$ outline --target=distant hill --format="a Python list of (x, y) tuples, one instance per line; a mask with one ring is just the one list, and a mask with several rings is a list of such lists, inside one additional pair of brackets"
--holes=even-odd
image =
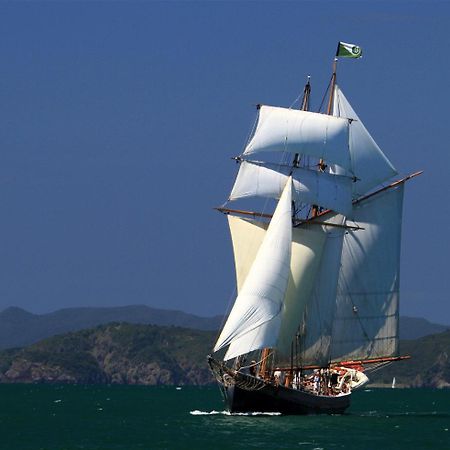
[[(47, 314), (33, 314), (17, 307), (9, 307), (0, 313), (0, 349), (19, 347), (29, 345), (51, 336), (89, 328), (113, 322), (124, 322), (136, 324), (151, 324), (163, 326), (174, 326), (202, 330), (219, 330), (224, 316), (202, 317), (179, 311), (158, 309), (142, 305), (133, 305), (120, 307), (84, 307), (63, 309)], [(400, 339), (416, 339), (429, 334), (434, 334), (444, 331), (450, 327), (431, 323), (424, 319), (418, 318), (402, 317), (400, 321)]]
[(139, 324), (152, 324), (164, 326), (177, 326), (201, 330), (218, 330), (222, 320), (222, 315), (208, 318), (196, 316), (179, 311), (157, 309), (142, 305), (119, 307), (86, 307), (62, 309), (48, 314), (36, 315), (16, 307), (9, 307), (0, 313), (0, 349), (26, 346), (51, 336), (64, 333), (93, 327), (102, 324), (113, 322), (123, 322)]
[(212, 383), (213, 379), (206, 362), (206, 356), (210, 351), (216, 332), (196, 330), (173, 327), (161, 327), (153, 325), (140, 325), (124, 323), (113, 323), (94, 328), (52, 337), (22, 349), (12, 349), (0, 351), (0, 382), (27, 383), (35, 382), (96, 384), (100, 383), (157, 385), (164, 384), (181, 384), (200, 385)]
[(401, 355), (410, 355), (412, 359), (396, 362), (374, 373), (369, 375), (371, 383), (391, 386), (393, 377), (396, 377), (396, 386), (411, 387), (435, 387), (440, 388), (445, 387), (450, 388), (450, 331), (426, 336), (416, 340), (405, 340), (400, 342)]
[[(52, 337), (22, 349), (11, 349), (0, 351), (0, 383), (30, 383), (35, 382), (58, 383), (82, 383), (86, 384), (105, 383), (160, 385), (159, 384), (177, 385), (181, 384), (200, 385), (213, 383), (214, 380), (207, 366), (206, 356), (211, 350), (217, 332), (187, 329), (176, 327), (166, 327), (121, 323), (113, 323), (89, 329)], [(443, 333), (428, 336), (415, 340), (406, 340), (401, 342), (402, 354), (409, 354), (413, 357), (408, 361), (397, 362), (368, 376), (373, 385), (389, 385), (395, 375), (398, 387), (450, 387), (450, 330)]]
[(416, 318), (405, 316), (400, 317), (400, 339), (416, 339), (425, 336), (429, 335), (443, 332), (450, 329), (450, 325), (447, 326), (438, 324), (432, 323), (427, 320), (423, 318)]

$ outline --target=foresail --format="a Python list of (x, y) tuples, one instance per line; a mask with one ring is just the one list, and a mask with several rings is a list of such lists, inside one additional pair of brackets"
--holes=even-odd
[(229, 199), (234, 200), (251, 197), (279, 198), (290, 174), (293, 176), (293, 198), (297, 204), (302, 203), (313, 204), (348, 215), (352, 207), (352, 186), (353, 182), (351, 178), (303, 168), (286, 166), (260, 162), (248, 161), (243, 160), (240, 164), (240, 168)]
[(260, 152), (291, 152), (325, 159), (331, 163), (337, 164), (351, 172), (349, 149), (349, 125), (348, 120), (322, 114), (304, 111), (264, 105), (260, 107), (258, 123), (254, 134), (244, 151), (244, 155), (249, 155)]
[(239, 355), (261, 348), (274, 345), (278, 335), (281, 322), (281, 311), (288, 283), (290, 269), (292, 230), (292, 212), (291, 208), (292, 190), (292, 179), (289, 178), (260, 247), (223, 329), (213, 351), (217, 351), (239, 340), (239, 346), (230, 346), (224, 359), (227, 360)]
[(376, 143), (367, 130), (338, 86), (336, 84), (333, 100), (333, 115), (336, 117), (344, 117), (353, 120), (350, 127), (350, 134), (349, 138), (351, 163), (351, 171), (357, 178), (356, 182), (352, 185), (353, 191), (353, 197), (357, 198), (363, 195), (381, 183), (393, 177), (398, 173)]
[(332, 360), (337, 361), (352, 359), (364, 359), (396, 355), (398, 347), (399, 270), (403, 191), (403, 183), (357, 202), (354, 206), (354, 221), (364, 229), (345, 233), (342, 252), (341, 267), (338, 284), (336, 312), (333, 327)]
[[(285, 354), (289, 354), (292, 342), (297, 330), (307, 302), (309, 298), (315, 282), (324, 244), (328, 235), (322, 226), (316, 226), (293, 228), (292, 233), (292, 253), (289, 280), (282, 312), (281, 330), (277, 342), (273, 347)], [(263, 222), (251, 219), (246, 219), (229, 215), (228, 219), (232, 238), (235, 261), (237, 284), (239, 293), (265, 235), (267, 224)], [(239, 346), (239, 342), (237, 341), (229, 347)]]

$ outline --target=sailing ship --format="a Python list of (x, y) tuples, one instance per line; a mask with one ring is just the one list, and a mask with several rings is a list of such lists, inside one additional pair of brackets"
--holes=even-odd
[[(258, 105), (256, 124), (242, 154), (235, 158), (240, 168), (227, 202), (217, 209), (227, 217), (230, 228), (236, 268), (237, 296), (208, 361), (231, 412), (278, 412), (286, 414), (343, 413), (349, 406), (352, 392), (365, 384), (370, 370), (407, 357), (399, 355), (399, 275), (403, 193), (405, 182), (421, 172), (398, 179), (396, 170), (366, 129), (335, 80), (337, 63), (340, 47), (351, 44), (339, 43), (328, 90), (329, 94), (326, 113), (309, 111), (311, 85), (308, 77), (299, 109)], [(259, 200), (263, 211), (230, 208), (228, 202)], [(350, 46), (350, 52), (361, 54), (359, 47)], [(274, 212), (267, 211), (272, 201)]]

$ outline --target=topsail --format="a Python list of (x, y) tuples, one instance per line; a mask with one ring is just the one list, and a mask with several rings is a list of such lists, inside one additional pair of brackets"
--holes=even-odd
[(254, 134), (244, 151), (245, 156), (261, 152), (284, 152), (297, 153), (324, 159), (337, 164), (350, 171), (350, 159), (348, 145), (349, 123), (347, 119), (339, 118), (317, 113), (262, 105), (260, 108), (257, 126)]
[(343, 213), (347, 215), (351, 212), (352, 192), (352, 181), (351, 177), (336, 175), (298, 167), (292, 167), (268, 163), (244, 160), (241, 163), (239, 172), (228, 200), (234, 200), (252, 197), (279, 198), (288, 178), (288, 174), (292, 173), (293, 181), (293, 200), (298, 204), (303, 203), (314, 204)]

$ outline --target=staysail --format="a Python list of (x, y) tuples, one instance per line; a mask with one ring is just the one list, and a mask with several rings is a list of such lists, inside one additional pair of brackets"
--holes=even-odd
[(396, 355), (398, 348), (398, 321), (400, 248), (404, 183), (400, 184), (354, 203), (354, 220), (364, 230), (356, 231), (349, 230), (344, 237), (336, 301), (336, 310), (333, 327), (332, 361), (375, 358)]
[(258, 349), (273, 346), (277, 339), (281, 322), (281, 312), (289, 278), (291, 255), (292, 227), (292, 179), (289, 177), (283, 192), (262, 243), (247, 275), (228, 318), (215, 346), (214, 352), (231, 344), (224, 359), (227, 360), (239, 355)]
[[(357, 198), (363, 195), (381, 183), (392, 178), (397, 174), (396, 170), (387, 158), (369, 133), (344, 95), (341, 89), (336, 84), (333, 99), (333, 115), (337, 117), (344, 117), (352, 120), (350, 127), (349, 144), (351, 163), (351, 171), (356, 177), (356, 181), (353, 185), (353, 197)], [(343, 172), (337, 168), (336, 173)]]

